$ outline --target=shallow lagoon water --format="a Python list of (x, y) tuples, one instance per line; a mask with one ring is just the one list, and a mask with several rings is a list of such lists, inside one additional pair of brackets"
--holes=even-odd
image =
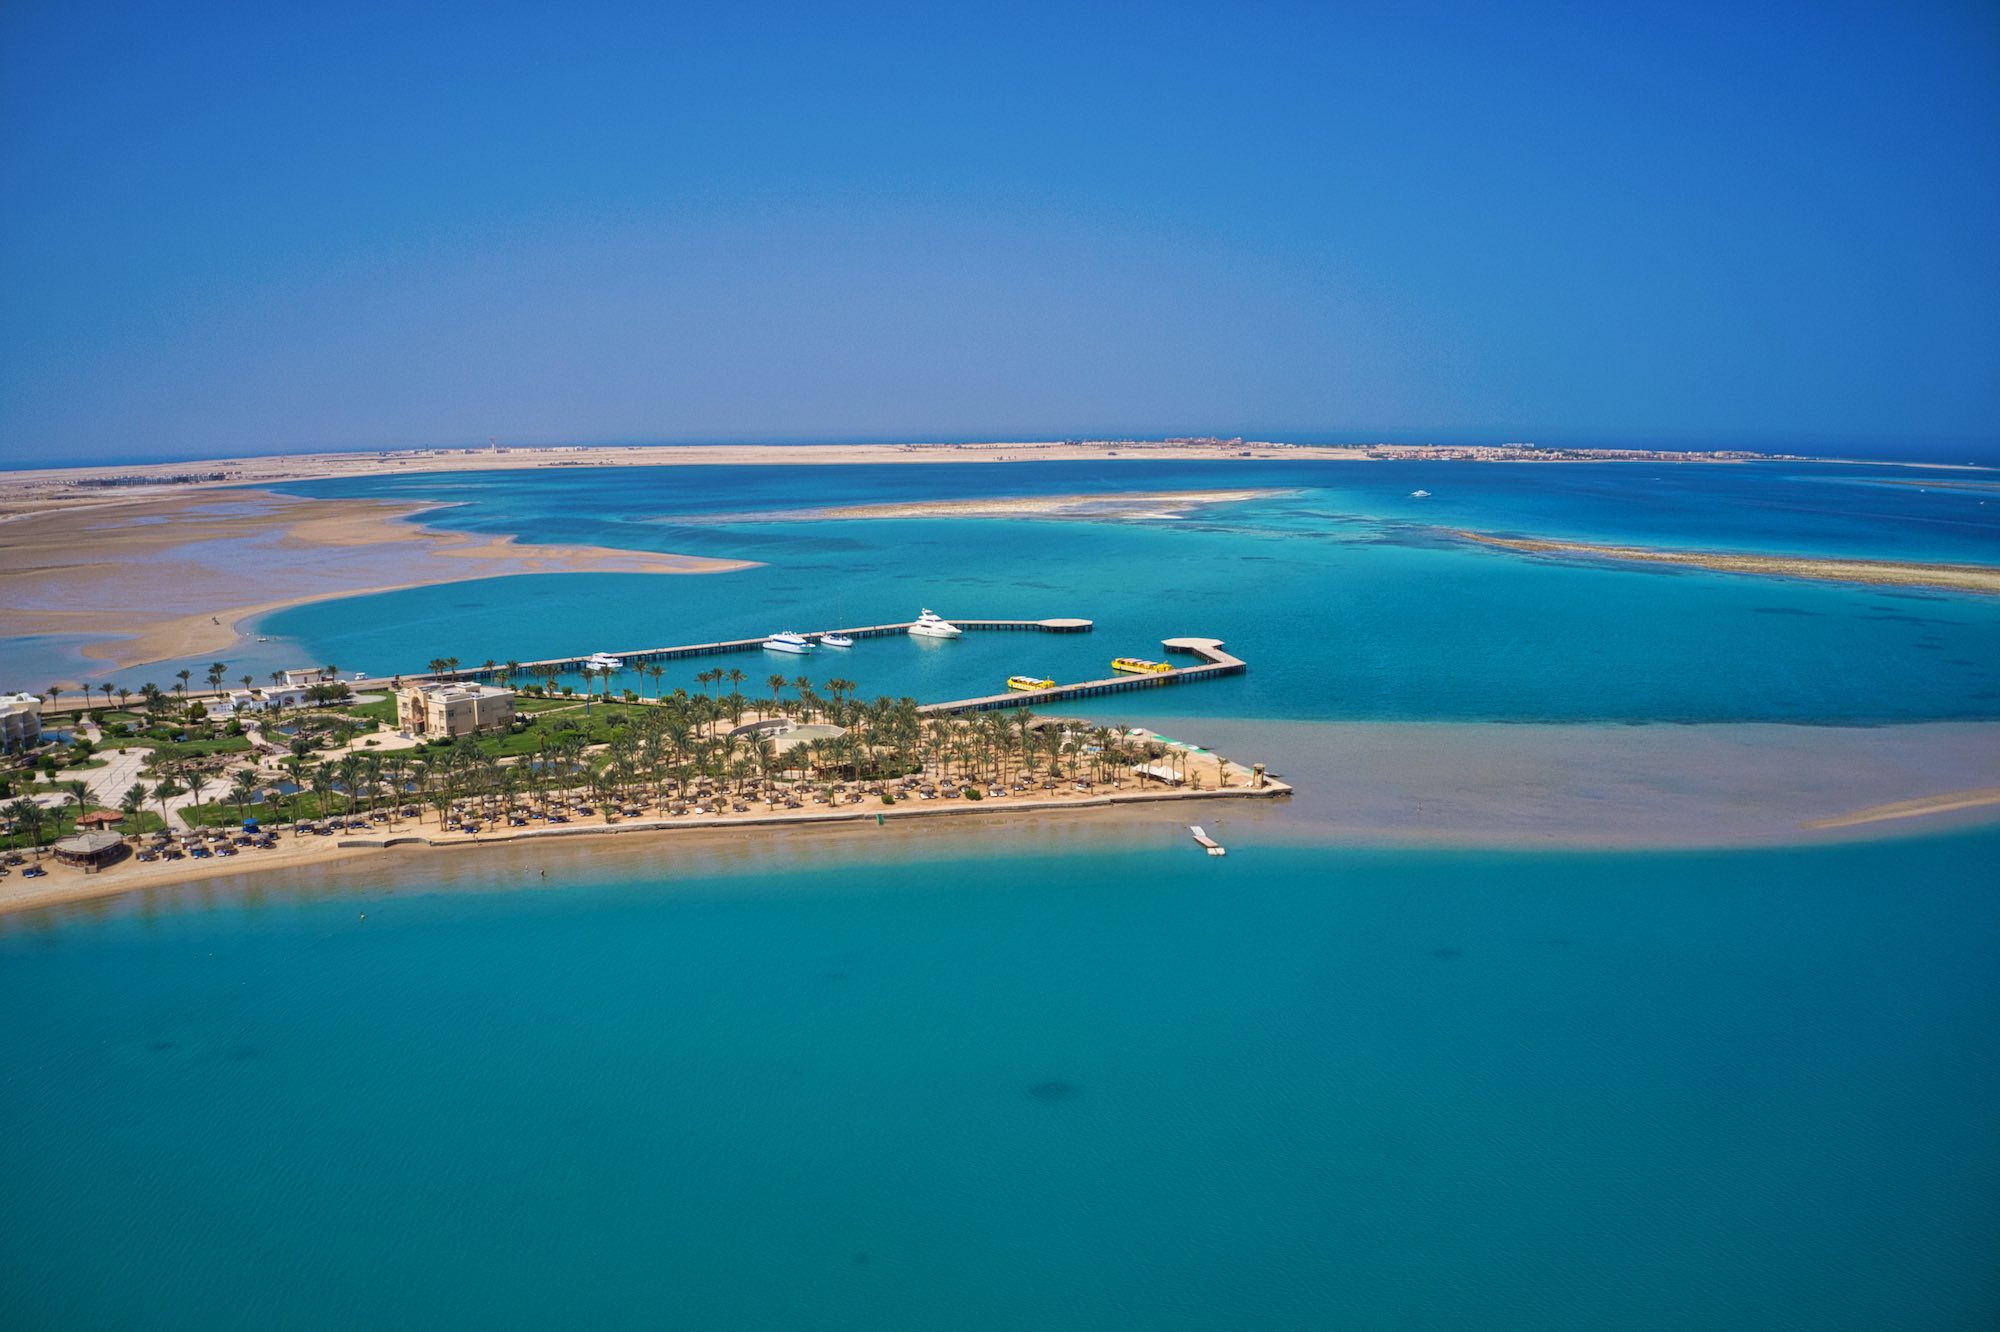
[[(928, 700), (994, 692), (1013, 673), (1096, 679), (1113, 655), (1158, 655), (1161, 637), (1218, 636), (1253, 665), (1248, 677), (1148, 697), (1160, 714), (1377, 719), (1879, 722), (2000, 717), (2000, 600), (1537, 557), (1459, 545), (1417, 521), (1614, 540), (1656, 540), (1674, 523), (1682, 545), (1992, 561), (2000, 551), (2000, 515), (1969, 491), (1854, 484), (1855, 468), (1824, 468), (1805, 479), (1764, 468), (1639, 469), (1637, 465), (1264, 464), (630, 469), (314, 483), (301, 492), (453, 500), (429, 521), (479, 531), (763, 560), (765, 568), (702, 577), (552, 576), (492, 580), (307, 606), (266, 618), (259, 631), (298, 643), (309, 659), (380, 674), (420, 669), (432, 658), (519, 660), (910, 619), (922, 605), (968, 618), (1083, 616), (1099, 626), (1090, 636), (980, 635), (942, 646), (880, 641), (800, 660), (759, 652), (673, 664), (663, 686), (695, 689), (694, 674), (716, 666), (743, 670), (754, 696), (770, 673), (854, 679), (862, 696), (909, 694)], [(1282, 497), (1208, 508), (1184, 520), (1123, 522), (956, 518), (672, 524), (671, 517), (975, 495), (1258, 485), (1296, 488)], [(1412, 480), (1464, 496), (1453, 509), (1406, 498)], [(647, 692), (653, 684), (630, 672), (613, 683)]]
[(1663, 856), (1395, 853), (1242, 847), (1217, 862), (1175, 846), (1065, 855), (885, 863), (835, 848), (818, 865), (725, 878), (665, 869), (536, 893), (489, 881), (431, 894), (418, 882), (307, 902), (278, 892), (17, 922), (0, 941), (0, 996), (23, 1020), (0, 1029), (0, 1061), (15, 1072), (0, 1149), (7, 1321), (20, 1327), (697, 1326), (708, 1328), (1271, 1327), (1886, 1329), (1988, 1327), (2000, 1303), (1989, 1258), (2000, 1243), (2000, 1075), (1992, 965), (2000, 903), (1970, 869), (2000, 853), (1990, 834), (1827, 851)]

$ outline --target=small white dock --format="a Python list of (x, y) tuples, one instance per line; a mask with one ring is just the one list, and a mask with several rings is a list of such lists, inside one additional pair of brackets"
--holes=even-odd
[(1207, 834), (1203, 827), (1196, 825), (1190, 825), (1189, 830), (1196, 843), (1206, 849), (1207, 853), (1212, 856), (1221, 856), (1226, 854), (1226, 849)]

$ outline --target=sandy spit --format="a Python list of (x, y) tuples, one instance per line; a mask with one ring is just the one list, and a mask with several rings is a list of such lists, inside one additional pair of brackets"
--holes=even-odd
[(324, 600), (481, 578), (533, 573), (618, 572), (657, 574), (710, 573), (752, 567), (748, 562), (583, 546), (519, 544), (512, 536), (492, 537), (425, 527), (420, 518), (440, 506), (344, 499), (307, 499), (270, 492), (205, 489), (40, 510), (0, 525), (0, 635), (83, 634), (92, 638), (82, 653), (115, 669), (199, 655), (227, 656), (248, 621), (279, 610)]
[(1913, 587), (1994, 594), (2000, 592), (2000, 567), (1981, 565), (1670, 550), (1565, 541), (1502, 537), (1454, 529), (1451, 534), (1470, 542), (1532, 554), (1579, 555), (1619, 561), (1681, 565), (1718, 571), (1890, 586)]

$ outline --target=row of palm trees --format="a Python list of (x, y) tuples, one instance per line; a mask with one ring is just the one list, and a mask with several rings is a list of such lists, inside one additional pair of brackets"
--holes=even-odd
[[(552, 719), (534, 754), (510, 761), (465, 745), (418, 758), (403, 753), (355, 754), (316, 763), (298, 753), (282, 761), (297, 788), (312, 793), (315, 817), (363, 817), (385, 806), (392, 822), (410, 805), (433, 810), (442, 824), (453, 809), (473, 803), (481, 810), (525, 808), (545, 814), (572, 795), (627, 805), (659, 804), (699, 783), (739, 793), (754, 781), (882, 780), (920, 773), (946, 787), (1010, 784), (1020, 779), (1119, 781), (1137, 766), (1185, 752), (1132, 741), (1130, 728), (1041, 726), (1028, 710), (926, 717), (912, 699), (851, 701), (829, 684), (828, 709), (848, 727), (841, 735), (807, 742), (781, 754), (769, 736), (723, 730), (727, 700), (679, 694), (638, 710), (599, 747), (574, 720)], [(228, 795), (239, 817), (278, 801), (265, 776), (243, 769), (232, 777)], [(198, 802), (204, 782), (197, 768), (183, 774)]]

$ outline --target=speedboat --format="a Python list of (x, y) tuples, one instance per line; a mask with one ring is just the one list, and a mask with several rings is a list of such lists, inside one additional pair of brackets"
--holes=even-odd
[(1426, 498), (1431, 497), (1431, 492), (1424, 489), (1419, 489), (1411, 492), (1410, 498)]
[(1052, 679), (1015, 675), (1008, 678), (1006, 683), (1009, 690), (1025, 692), (1047, 690), (1055, 687), (1055, 683)]
[(818, 642), (821, 646), (844, 649), (853, 647), (854, 640), (850, 637), (837, 633), (824, 633), (819, 636)]
[(1111, 664), (1113, 671), (1138, 674), (1151, 673), (1166, 673), (1173, 669), (1169, 664), (1151, 660), (1127, 657), (1114, 658)]
[(946, 621), (928, 608), (924, 608), (919, 618), (911, 624), (907, 632), (913, 636), (946, 639), (960, 637), (963, 631), (958, 627)]
[(762, 647), (767, 650), (798, 654), (807, 654), (813, 651), (813, 644), (799, 632), (789, 630), (772, 635), (763, 642)]
[(606, 653), (598, 652), (585, 660), (584, 665), (594, 670), (622, 670), (624, 665), (621, 659)]

